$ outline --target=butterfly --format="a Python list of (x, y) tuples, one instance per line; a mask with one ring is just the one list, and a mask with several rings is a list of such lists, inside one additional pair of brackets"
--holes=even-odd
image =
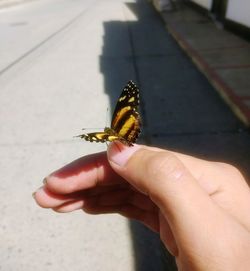
[(77, 136), (91, 142), (105, 142), (109, 141), (111, 142), (117, 140), (128, 146), (133, 146), (133, 143), (135, 143), (141, 130), (141, 119), (140, 115), (138, 111), (139, 99), (139, 89), (131, 79), (124, 88), (118, 100), (112, 117), (111, 126), (109, 127), (105, 127), (104, 131), (84, 134)]

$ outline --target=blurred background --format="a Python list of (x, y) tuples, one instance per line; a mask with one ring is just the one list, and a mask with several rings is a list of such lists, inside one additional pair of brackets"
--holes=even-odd
[(87, 142), (72, 138), (81, 133), (81, 128), (105, 127), (107, 107), (111, 116), (117, 99), (128, 80), (132, 79), (139, 86), (141, 94), (141, 113), (143, 120), (143, 132), (139, 140), (140, 143), (161, 147), (197, 156), (204, 159), (228, 162), (238, 167), (249, 181), (250, 173), (250, 136), (249, 132), (250, 114), (250, 3), (246, 0), (235, 1), (231, 0), (195, 0), (191, 1), (157, 0), (0, 0), (0, 116), (1, 124), (0, 163), (1, 167), (0, 196), (0, 271), (25, 270), (47, 270), (51, 271), (64, 270), (133, 270), (137, 271), (152, 270), (177, 270), (173, 260), (162, 247), (158, 236), (135, 221), (130, 221), (117, 215), (91, 216), (79, 211), (69, 214), (59, 214), (37, 207), (31, 195), (42, 183), (43, 178), (49, 173), (79, 157), (95, 152), (106, 150), (106, 145)]

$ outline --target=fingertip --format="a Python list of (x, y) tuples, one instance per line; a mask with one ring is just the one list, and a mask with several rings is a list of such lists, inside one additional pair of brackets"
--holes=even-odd
[(108, 148), (107, 153), (109, 161), (120, 167), (122, 167), (127, 163), (130, 158), (135, 152), (141, 148), (140, 145), (134, 144), (136, 145), (131, 146), (127, 146), (124, 144), (118, 141), (111, 143)]
[(41, 207), (45, 208), (47, 207), (43, 204), (44, 202), (45, 195), (44, 186), (43, 186), (39, 188), (34, 192), (33, 191), (32, 195), (37, 204)]

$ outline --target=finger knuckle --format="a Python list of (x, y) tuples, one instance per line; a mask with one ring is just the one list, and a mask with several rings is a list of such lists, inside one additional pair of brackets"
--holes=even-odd
[(185, 170), (184, 166), (182, 164), (178, 158), (173, 154), (168, 152), (160, 153), (158, 153), (149, 159), (147, 167), (147, 173), (152, 177), (156, 179), (162, 179), (164, 176), (164, 179), (168, 178), (175, 179), (179, 179), (183, 174)]
[(233, 165), (226, 163), (221, 162), (217, 162), (217, 164), (223, 171), (232, 177), (239, 178), (243, 177), (242, 174), (238, 168)]

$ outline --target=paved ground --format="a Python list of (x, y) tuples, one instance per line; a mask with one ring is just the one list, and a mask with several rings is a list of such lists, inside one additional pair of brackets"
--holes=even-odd
[[(171, 93), (171, 102), (166, 106), (167, 101), (163, 101), (163, 108), (173, 112), (177, 119), (172, 117), (173, 125), (167, 122), (167, 129), (154, 133), (158, 141), (152, 140), (153, 144), (159, 144), (163, 135), (163, 142), (170, 142), (170, 147), (182, 151), (192, 152), (197, 155), (211, 159), (222, 160), (239, 166), (247, 176), (250, 176), (249, 161), (249, 128), (243, 124), (249, 125), (249, 86), (250, 47), (249, 43), (227, 31), (217, 27), (211, 20), (185, 5), (178, 5), (176, 10), (161, 13), (161, 15), (170, 34), (188, 56), (188, 58), (182, 57), (182, 62), (187, 59), (196, 65), (177, 67), (177, 56), (174, 60), (175, 68), (171, 63), (161, 72), (157, 71), (158, 75), (166, 78), (163, 87), (176, 88)], [(236, 120), (230, 113), (228, 116), (227, 107), (238, 116), (241, 121)], [(199, 69), (206, 76), (196, 76)], [(175, 106), (183, 102), (185, 106), (181, 105), (181, 111)], [(215, 86), (219, 96), (215, 93), (211, 84)], [(223, 105), (215, 104), (221, 101), (219, 95), (223, 101)], [(180, 69), (180, 73), (176, 73), (177, 69)], [(216, 100), (212, 100), (213, 94)], [(166, 71), (167, 67), (171, 72)]]
[(4, 9), (16, 6), (22, 4), (32, 1), (40, 1), (38, 0), (0, 0), (0, 9)]
[(78, 141), (71, 138), (79, 133), (82, 127), (105, 127), (106, 107), (112, 108), (124, 84), (131, 78), (140, 85), (142, 96), (142, 111), (144, 122), (144, 130), (141, 140), (147, 143), (194, 154), (204, 158), (231, 162), (239, 166), (245, 174), (250, 174), (249, 169), (250, 137), (245, 127), (235, 116), (206, 79), (196, 68), (168, 33), (158, 13), (145, 1), (101, 0), (97, 1), (85, 0), (68, 1), (64, 0), (45, 0), (29, 2), (0, 11), (0, 47), (0, 101), (1, 139), (0, 152), (1, 174), (0, 191), (1, 203), (0, 240), (0, 270), (52, 270), (127, 270), (164, 270), (161, 246), (156, 236), (137, 223), (128, 221), (116, 215), (92, 217), (78, 212), (66, 215), (55, 214), (48, 210), (39, 209), (34, 203), (31, 194), (41, 183), (46, 174), (80, 156), (105, 149), (105, 145)]
[(248, 126), (250, 126), (250, 85), (249, 81), (250, 71), (250, 43), (230, 32), (225, 30), (219, 23), (214, 21), (209, 17), (204, 15), (185, 4), (180, 3), (171, 11), (161, 13), (164, 20), (169, 31), (179, 44), (186, 52), (192, 60), (203, 73), (238, 117)]

